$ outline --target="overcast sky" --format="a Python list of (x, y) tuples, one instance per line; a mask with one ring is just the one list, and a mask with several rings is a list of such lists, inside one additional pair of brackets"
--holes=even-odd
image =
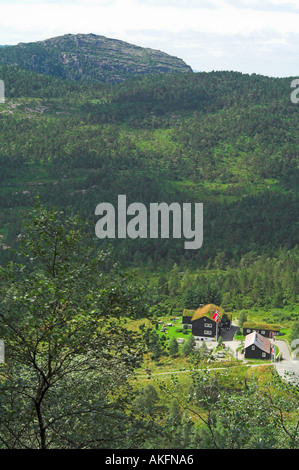
[(299, 0), (47, 0), (0, 0), (0, 45), (41, 40), (68, 33), (92, 33), (123, 40), (138, 45), (161, 50), (181, 58), (196, 71), (229, 70), (279, 77), (288, 76), (299, 76)]

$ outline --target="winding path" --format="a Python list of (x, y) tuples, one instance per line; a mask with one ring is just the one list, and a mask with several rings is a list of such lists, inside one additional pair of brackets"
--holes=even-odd
[(281, 377), (291, 382), (299, 383), (299, 360), (292, 360), (287, 343), (283, 341), (276, 340), (275, 342), (280, 351), (283, 359), (279, 362), (275, 362), (275, 366), (278, 373)]
[[(263, 364), (260, 363), (256, 364), (250, 364), (243, 360), (239, 365), (231, 366), (234, 367), (238, 367), (246, 365), (248, 367), (275, 366), (278, 373), (282, 378), (292, 383), (299, 384), (299, 360), (296, 361), (292, 360), (287, 343), (281, 340), (274, 340), (281, 354), (281, 361), (273, 363), (267, 361)], [(237, 350), (240, 346), (240, 341), (234, 340), (234, 336), (239, 327), (232, 325), (230, 329), (222, 333), (223, 341), (226, 347), (231, 349), (237, 359), (242, 359), (242, 355)], [(150, 373), (150, 374), (139, 373), (137, 377), (149, 377), (178, 374), (194, 372), (196, 370), (202, 370), (200, 369), (181, 369), (177, 370), (174, 370)], [(226, 367), (214, 367), (207, 370), (220, 370), (227, 369)], [(208, 347), (215, 346), (214, 342), (211, 343), (207, 342)]]
[[(275, 342), (281, 354), (281, 361), (274, 363), (276, 369), (279, 375), (284, 379), (290, 382), (299, 384), (299, 361), (292, 360), (289, 349), (288, 344), (284, 341), (276, 339)], [(232, 325), (231, 329), (223, 333), (223, 339), (226, 346), (231, 348), (236, 355), (237, 348), (241, 346), (239, 341), (234, 341), (233, 339), (235, 332), (238, 328), (234, 325)]]

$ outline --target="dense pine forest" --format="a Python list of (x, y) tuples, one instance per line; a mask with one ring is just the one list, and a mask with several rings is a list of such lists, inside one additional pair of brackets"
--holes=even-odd
[[(231, 72), (146, 74), (117, 83), (108, 83), (76, 76), (76, 80), (42, 74), (13, 65), (0, 65), (0, 78), (5, 84), (5, 104), (0, 104), (0, 274), (1, 287), (0, 338), (4, 338), (9, 361), (0, 367), (0, 448), (162, 448), (166, 449), (249, 448), (298, 448), (298, 389), (280, 380), (268, 364), (251, 369), (231, 355), (225, 364), (226, 370), (219, 373), (213, 354), (208, 357), (204, 347), (195, 350), (190, 340), (183, 349), (160, 333), (159, 324), (180, 319), (184, 308), (197, 308), (199, 304), (214, 303), (232, 313), (235, 323), (242, 318), (280, 324), (287, 341), (298, 338), (299, 328), (298, 292), (298, 202), (299, 106), (290, 101), (291, 80)], [(116, 208), (118, 195), (127, 195), (127, 203), (204, 203), (203, 244), (199, 250), (185, 250), (181, 239), (97, 239), (95, 235), (95, 207), (102, 202), (111, 202)], [(150, 370), (167, 374), (176, 367), (177, 377), (151, 379)], [(188, 333), (177, 327), (176, 334)]]
[[(216, 270), (221, 271), (220, 289), (232, 308), (244, 299), (245, 305), (277, 303), (275, 298), (290, 302), (296, 301), (296, 263), (298, 259), (298, 107), (290, 101), (290, 80), (231, 72), (189, 73), (134, 78), (118, 85), (65, 80), (2, 65), (0, 74), (6, 85), (6, 104), (1, 107), (0, 121), (1, 129), (1, 194), (0, 231), (2, 235), (1, 263), (14, 256), (6, 247), (16, 248), (22, 227), (22, 211), (33, 206), (37, 194), (43, 203), (72, 213), (77, 212), (90, 222), (90, 237), (94, 238), (95, 208), (100, 201), (116, 204), (118, 194), (126, 194), (129, 202), (168, 202), (202, 202), (204, 206), (204, 244), (199, 250), (184, 250), (182, 241), (173, 239), (113, 240), (99, 241), (99, 247), (105, 248), (113, 242), (113, 259), (128, 267), (172, 268), (175, 263), (182, 268)], [(227, 285), (233, 286), (233, 294), (228, 293)]]

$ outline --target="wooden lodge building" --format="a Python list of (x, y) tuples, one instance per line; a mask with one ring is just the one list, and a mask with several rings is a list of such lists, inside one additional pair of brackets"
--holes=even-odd
[(191, 310), (185, 309), (183, 312), (183, 324), (187, 324), (191, 326), (192, 330), (192, 334), (196, 340), (203, 341), (210, 341), (215, 340), (217, 341), (221, 333), (222, 328), (230, 328), (231, 320), (228, 314), (224, 313), (223, 309), (219, 307), (218, 309), (219, 313), (219, 318), (218, 322), (212, 318), (215, 312), (216, 312), (217, 306), (213, 304), (208, 304), (196, 310)]
[(272, 351), (272, 345), (270, 340), (257, 332), (253, 331), (252, 333), (247, 334), (245, 338), (244, 349), (244, 358), (263, 359), (271, 359)]
[(275, 324), (258, 323), (250, 322), (244, 322), (242, 327), (243, 331), (243, 336), (245, 336), (255, 331), (264, 337), (268, 338), (272, 338), (280, 333), (280, 326)]

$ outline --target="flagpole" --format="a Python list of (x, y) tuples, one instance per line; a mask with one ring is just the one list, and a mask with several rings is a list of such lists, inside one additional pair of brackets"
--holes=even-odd
[(212, 319), (216, 321), (216, 342), (218, 339), (218, 330), (219, 314), (218, 307), (217, 307), (215, 312), (212, 317)]

